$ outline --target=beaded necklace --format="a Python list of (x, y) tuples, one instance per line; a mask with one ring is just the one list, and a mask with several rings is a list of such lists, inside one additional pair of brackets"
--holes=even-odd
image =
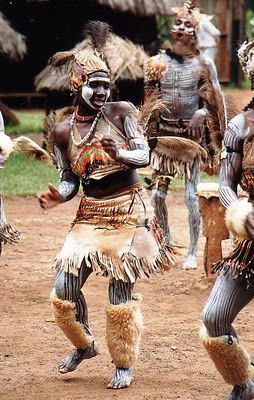
[(72, 116), (70, 122), (71, 131), (70, 131), (72, 142), (73, 140), (74, 145), (80, 148), (85, 144), (91, 135), (94, 131), (99, 120), (102, 114), (104, 107), (102, 107), (98, 112), (89, 130), (85, 135), (85, 136), (78, 141), (79, 140), (76, 140), (74, 133), (74, 128), (79, 135), (81, 137), (76, 124), (76, 115), (75, 111), (74, 111)]

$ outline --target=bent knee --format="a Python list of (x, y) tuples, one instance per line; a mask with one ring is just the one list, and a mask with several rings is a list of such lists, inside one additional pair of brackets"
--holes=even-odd
[(204, 309), (202, 316), (202, 320), (210, 335), (214, 336), (218, 331), (225, 323), (224, 318), (223, 320), (222, 314), (217, 311), (213, 309)]
[(67, 293), (65, 289), (65, 285), (60, 283), (61, 282), (56, 281), (54, 289), (55, 291), (55, 296), (60, 299), (63, 300), (67, 300)]

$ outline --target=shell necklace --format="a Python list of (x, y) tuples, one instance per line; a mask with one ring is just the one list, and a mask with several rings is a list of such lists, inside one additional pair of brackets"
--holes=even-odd
[(79, 140), (76, 139), (74, 133), (74, 128), (81, 138), (80, 132), (79, 134), (78, 129), (76, 123), (76, 112), (74, 111), (71, 118), (70, 123), (71, 130), (70, 132), (71, 138), (75, 146), (79, 147), (79, 148), (83, 146), (87, 141), (94, 131), (99, 120), (102, 114), (104, 107), (102, 107), (98, 112), (89, 130), (85, 135), (84, 137)]

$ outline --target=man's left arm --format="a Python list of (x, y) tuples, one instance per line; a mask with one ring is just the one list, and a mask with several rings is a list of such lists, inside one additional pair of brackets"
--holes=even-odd
[(125, 134), (127, 138), (128, 144), (128, 149), (117, 149), (116, 159), (121, 162), (125, 164), (130, 165), (137, 168), (147, 166), (149, 163), (149, 147), (147, 142), (138, 124), (137, 118), (135, 114), (136, 111), (133, 105), (133, 110), (125, 116), (123, 124)]
[(147, 142), (138, 123), (137, 116), (137, 111), (134, 106), (126, 102), (125, 106), (122, 110), (122, 121), (124, 133), (126, 137), (128, 146), (128, 149), (118, 148), (117, 143), (111, 138), (104, 138), (101, 142), (104, 148), (108, 153), (111, 157), (124, 164), (133, 168), (138, 168), (146, 166), (149, 164), (149, 147)]

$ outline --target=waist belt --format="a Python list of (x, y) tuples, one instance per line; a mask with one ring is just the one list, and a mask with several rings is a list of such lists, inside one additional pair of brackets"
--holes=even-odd
[(176, 126), (180, 128), (186, 127), (189, 123), (190, 119), (168, 119), (162, 115), (161, 114), (160, 119), (161, 122), (171, 126)]
[(187, 137), (187, 128), (190, 120), (188, 119), (168, 119), (162, 116), (160, 116), (159, 127), (159, 135), (165, 135), (178, 136)]

